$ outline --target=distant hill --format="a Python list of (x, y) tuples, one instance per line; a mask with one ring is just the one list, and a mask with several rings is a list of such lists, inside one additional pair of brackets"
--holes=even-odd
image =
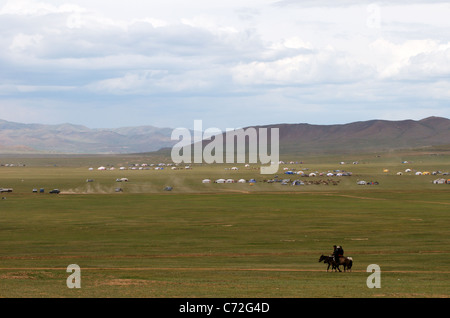
[(11, 122), (0, 120), (0, 153), (60, 153), (83, 154), (107, 154), (134, 153), (154, 151), (164, 147), (169, 147), (175, 143), (171, 140), (172, 129), (168, 128), (157, 128), (152, 126), (132, 127), (128, 127), (113, 129), (91, 129), (81, 125), (65, 124), (58, 125), (24, 124)]
[(409, 149), (423, 147), (442, 145), (450, 145), (450, 120), (445, 118), (437, 117), (429, 117), (418, 121), (410, 120), (395, 121), (379, 120), (364, 121), (338, 125), (283, 124), (278, 125), (260, 126), (267, 128), (279, 128), (280, 134), (280, 153), (312, 153), (316, 152), (323, 153), (335, 153), (365, 151), (374, 151), (398, 149)]
[[(450, 120), (442, 117), (429, 117), (418, 121), (410, 120), (395, 121), (379, 120), (372, 120), (336, 125), (315, 125), (303, 123), (297, 124), (278, 124), (262, 126), (257, 126), (253, 128), (279, 128), (280, 134), (280, 154), (332, 153), (339, 153), (365, 151), (376, 151), (396, 149), (409, 149), (432, 146), (439, 146), (450, 145)], [(65, 124), (57, 125), (23, 124), (0, 120), (0, 153), (61, 153), (84, 154), (109, 154), (154, 152), (160, 149), (160, 153), (170, 154), (169, 150), (177, 141), (171, 141), (172, 128), (159, 128), (151, 126), (127, 127), (111, 129), (92, 129), (79, 125)]]
[[(304, 123), (298, 124), (278, 124), (243, 128), (257, 128), (267, 128), (269, 132), (271, 128), (279, 128), (279, 137), (280, 155), (330, 154), (384, 151), (404, 149), (413, 149), (436, 146), (450, 146), (450, 119), (438, 117), (429, 117), (418, 121), (410, 120), (396, 121), (374, 120), (335, 125), (313, 125)], [(161, 149), (160, 153), (170, 154), (170, 149)], [(203, 141), (203, 147), (207, 144), (211, 141)]]

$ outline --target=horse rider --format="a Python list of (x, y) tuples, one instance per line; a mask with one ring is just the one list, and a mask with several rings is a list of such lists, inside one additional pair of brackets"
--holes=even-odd
[(344, 251), (342, 247), (334, 245), (333, 247), (334, 247), (333, 257), (335, 262), (339, 265), (340, 263), (340, 257), (343, 257)]

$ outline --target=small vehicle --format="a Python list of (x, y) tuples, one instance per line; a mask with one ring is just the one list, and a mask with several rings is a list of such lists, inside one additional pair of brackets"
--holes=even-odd
[(60, 190), (58, 189), (54, 189), (49, 192), (51, 194), (59, 194), (60, 192)]

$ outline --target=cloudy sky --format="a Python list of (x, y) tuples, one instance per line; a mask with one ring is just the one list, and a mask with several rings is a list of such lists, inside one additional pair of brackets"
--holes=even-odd
[(432, 115), (450, 118), (450, 4), (445, 1), (417, 1), (295, 0), (163, 0), (84, 0), (76, 1), (36, 0), (0, 1), (0, 119), (18, 122), (56, 124), (69, 122), (95, 128), (147, 125), (192, 128), (194, 119), (202, 119), (204, 127), (235, 128), (251, 125), (278, 123), (334, 124), (373, 119), (421, 119)]

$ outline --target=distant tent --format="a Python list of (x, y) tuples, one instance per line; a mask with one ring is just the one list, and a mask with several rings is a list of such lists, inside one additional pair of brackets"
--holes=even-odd
[(422, 175), (422, 172), (419, 171), (414, 174), (416, 175)]
[(106, 170), (106, 169), (107, 168), (102, 166), (97, 169), (97, 170), (101, 171)]
[(236, 182), (232, 179), (228, 179), (227, 178), (226, 183), (233, 183)]
[(384, 169), (383, 172), (387, 173), (388, 171), (389, 173), (389, 169)]
[(172, 191), (173, 188), (170, 186), (168, 186), (163, 189), (166, 191)]
[(334, 174), (332, 173), (327, 173), (328, 178), (329, 177), (334, 176)]
[(202, 183), (207, 184), (207, 183), (211, 183), (211, 180), (209, 179), (206, 179), (202, 180)]
[(435, 184), (445, 184), (447, 180), (440, 178), (442, 179), (437, 179), (432, 182)]
[(310, 172), (309, 177), (313, 177), (317, 176), (316, 173), (311, 173)]
[(400, 172), (397, 172), (397, 175), (402, 175), (404, 173)]
[(92, 168), (87, 169), (90, 171), (93, 171), (95, 169), (91, 167)]
[(238, 180), (238, 183), (246, 183), (246, 180), (245, 179), (242, 179)]
[(256, 183), (256, 180), (254, 179), (250, 179), (249, 182), (252, 183)]
[(431, 173), (427, 171), (423, 172), (423, 175), (430, 175)]
[(366, 185), (366, 182), (361, 180), (362, 181), (358, 181), (357, 184), (360, 185)]
[(216, 183), (224, 183), (227, 181), (224, 179), (219, 179), (214, 182)]
[(408, 168), (409, 169), (405, 169), (405, 172), (411, 172), (412, 170)]

